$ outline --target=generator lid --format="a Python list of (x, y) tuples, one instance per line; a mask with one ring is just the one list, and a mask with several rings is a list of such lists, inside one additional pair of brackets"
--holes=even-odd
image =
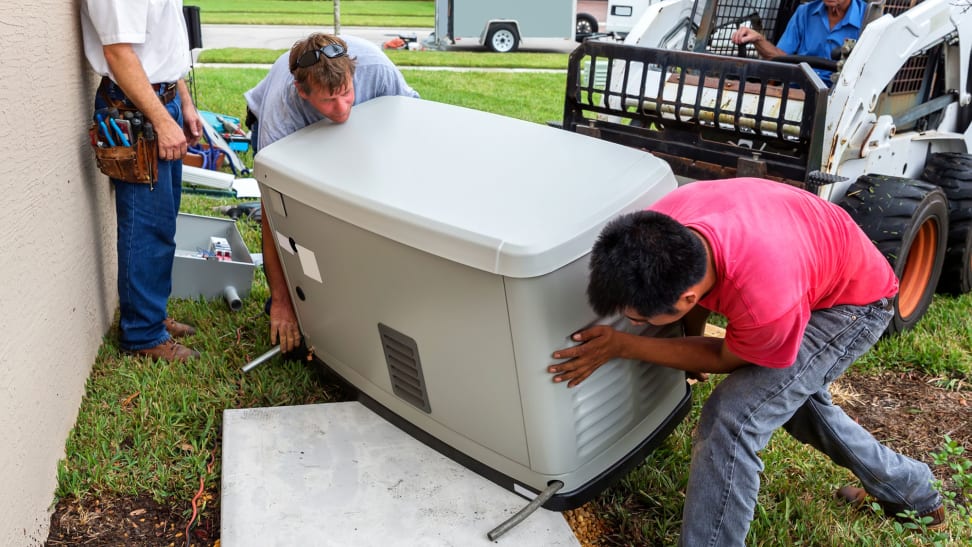
[(467, 266), (502, 275), (525, 278), (547, 274), (587, 254), (604, 224), (621, 213), (643, 209), (676, 187), (675, 177), (665, 162), (643, 151), (543, 125), (432, 101), (402, 97), (383, 97), (355, 106), (346, 124), (316, 123), (261, 149), (255, 160), (255, 177), (262, 184), (322, 212), (392, 240)]

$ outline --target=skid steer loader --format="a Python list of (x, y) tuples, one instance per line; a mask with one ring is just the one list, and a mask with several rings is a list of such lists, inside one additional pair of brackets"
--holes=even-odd
[[(798, 186), (845, 207), (890, 261), (901, 284), (889, 333), (909, 329), (924, 315), (936, 290), (954, 293), (972, 291), (972, 77), (972, 3), (968, 0), (884, 0), (869, 4), (860, 38), (845, 43), (832, 60), (792, 56), (761, 61), (752, 48), (733, 45), (729, 36), (742, 25), (752, 26), (775, 44), (799, 2), (795, 0), (668, 0), (651, 5), (623, 42), (587, 40), (571, 54), (568, 69), (563, 128), (647, 150), (667, 161), (681, 182), (739, 176), (759, 176)], [(823, 82), (812, 67), (833, 71), (832, 82)]]

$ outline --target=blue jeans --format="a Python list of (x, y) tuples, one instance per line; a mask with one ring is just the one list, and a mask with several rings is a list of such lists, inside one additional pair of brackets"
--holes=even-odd
[(775, 369), (750, 365), (732, 372), (716, 387), (703, 407), (693, 442), (691, 465), (679, 545), (691, 547), (744, 545), (757, 500), (760, 473), (764, 466), (757, 453), (765, 447), (774, 431), (781, 426), (796, 439), (821, 451), (835, 463), (852, 471), (872, 496), (905, 509), (915, 509), (919, 514), (936, 509), (942, 500), (932, 486), (933, 476), (927, 465), (897, 453), (883, 445), (832, 402), (827, 386), (876, 342), (890, 321), (892, 312), (877, 304), (862, 306), (840, 306), (813, 312), (795, 363), (787, 368)]
[[(167, 315), (167, 303), (171, 290), (171, 276), (175, 250), (176, 221), (181, 201), (182, 160), (164, 161), (158, 161), (158, 180), (155, 184), (131, 183), (114, 179), (117, 226), (118, 288), (120, 307), (120, 346), (130, 351), (154, 347), (170, 339), (163, 322)], [(181, 103), (178, 96), (165, 106), (178, 124), (182, 125)], [(106, 105), (101, 97), (96, 96), (95, 109), (102, 108)]]

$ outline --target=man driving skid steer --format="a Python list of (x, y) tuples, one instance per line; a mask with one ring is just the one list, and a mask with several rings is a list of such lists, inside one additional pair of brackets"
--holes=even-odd
[[(749, 27), (741, 27), (732, 34), (731, 41), (738, 45), (752, 44), (762, 58), (770, 59), (784, 55), (801, 55), (831, 59), (833, 51), (843, 45), (845, 39), (855, 39), (859, 37), (867, 3), (863, 0), (815, 0), (799, 6), (789, 21), (785, 30), (777, 45), (774, 45), (760, 33)], [(814, 69), (826, 84), (830, 84), (831, 70)]]

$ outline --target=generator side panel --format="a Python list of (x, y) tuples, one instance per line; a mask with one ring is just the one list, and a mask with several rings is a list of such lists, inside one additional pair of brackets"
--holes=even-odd
[(563, 480), (565, 493), (581, 488), (613, 468), (655, 433), (669, 426), (688, 393), (684, 372), (629, 360), (614, 360), (602, 366), (590, 377), (574, 388), (554, 383), (545, 368), (555, 362), (551, 356), (555, 350), (575, 345), (569, 338), (573, 333), (596, 323), (610, 324), (619, 330), (649, 335), (673, 335), (672, 331), (645, 332), (645, 327), (635, 327), (623, 317), (599, 319), (586, 302), (588, 260), (585, 256), (547, 275), (528, 279), (507, 279), (506, 287), (527, 438), (530, 449), (531, 469), (538, 473), (541, 489), (550, 480)]
[[(302, 329), (309, 347), (332, 369), (358, 389), (411, 424), (478, 461), (511, 474), (526, 465), (528, 459), (502, 278), (398, 243), (335, 218), (262, 185), (268, 215)], [(396, 376), (402, 365), (407, 369), (404, 380)]]

